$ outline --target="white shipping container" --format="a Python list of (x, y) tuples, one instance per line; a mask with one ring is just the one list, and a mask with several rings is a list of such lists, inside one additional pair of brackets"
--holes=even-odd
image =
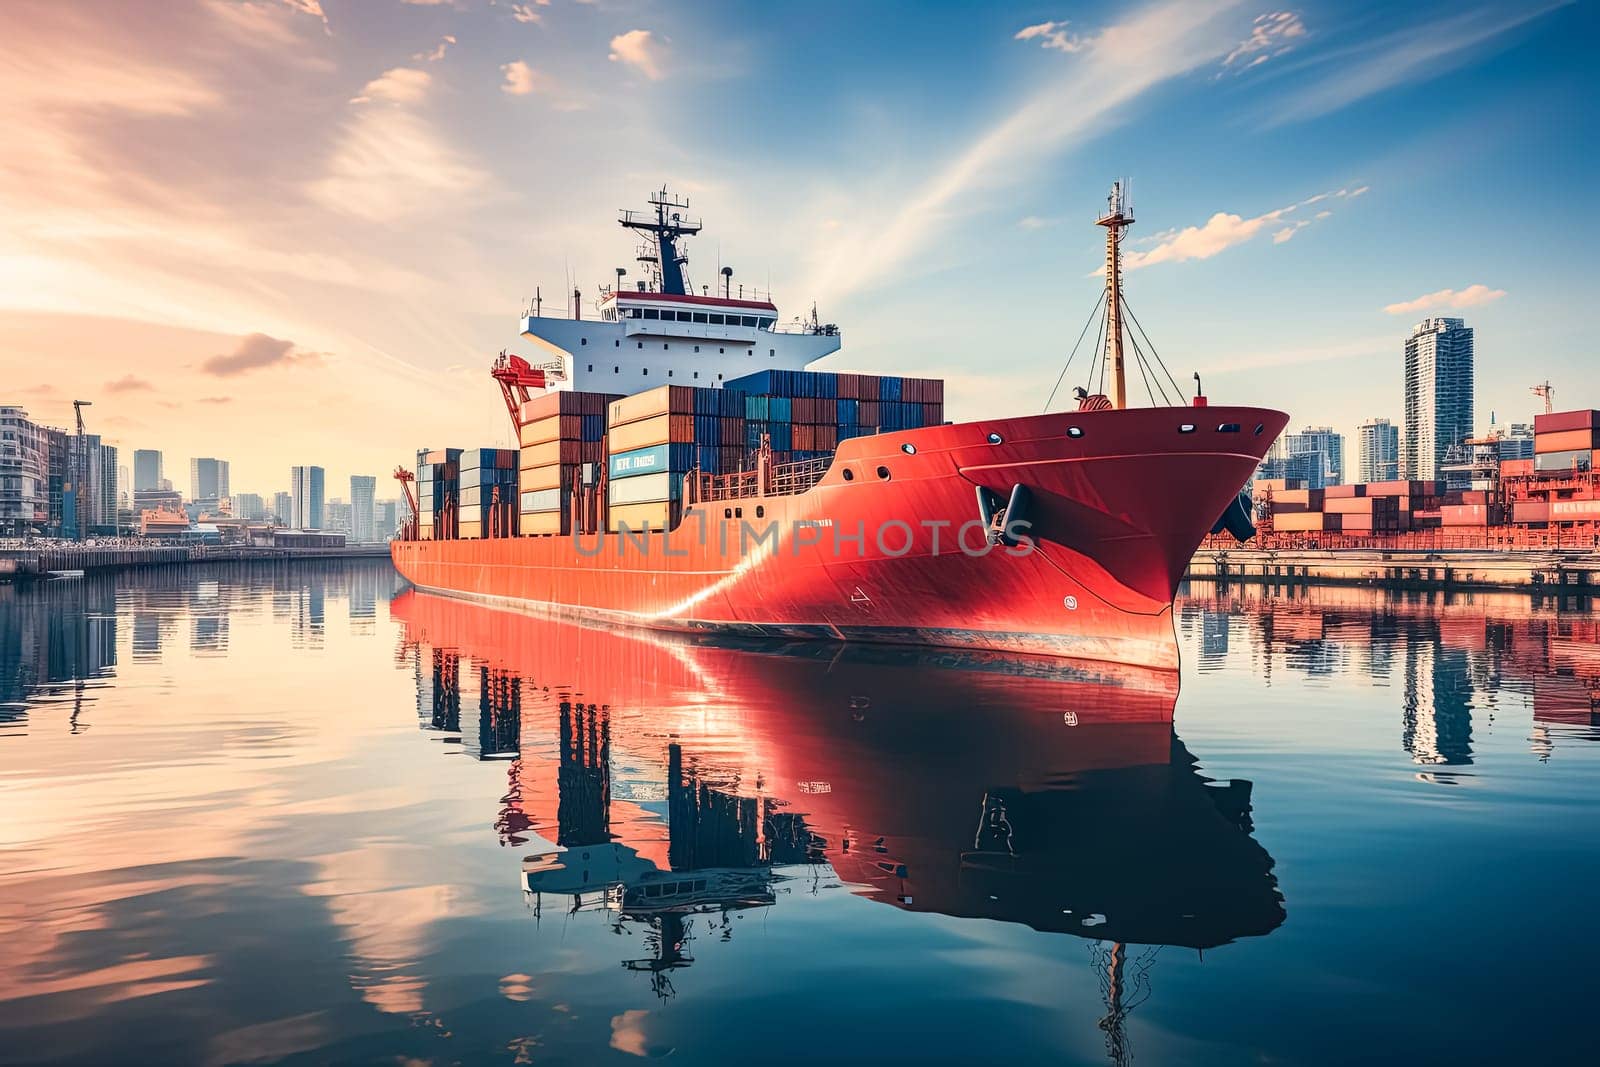
[(641, 476), (610, 481), (608, 491), (609, 504), (622, 505), (670, 500), (677, 496), (676, 485), (681, 483), (684, 476), (680, 473), (663, 472), (659, 474)]

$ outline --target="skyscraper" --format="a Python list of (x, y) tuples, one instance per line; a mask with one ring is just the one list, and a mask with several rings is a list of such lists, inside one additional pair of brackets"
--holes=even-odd
[(133, 491), (162, 489), (163, 471), (163, 457), (161, 451), (141, 449), (134, 452), (133, 476)]
[(288, 526), (294, 517), (292, 493), (285, 491), (279, 491), (274, 494), (272, 513), (279, 523)]
[(191, 459), (191, 502), (214, 506), (222, 499), (230, 496), (229, 477), (229, 465), (227, 461), (207, 457)]
[(350, 534), (351, 540), (358, 543), (369, 543), (377, 540), (375, 529), (375, 491), (377, 480), (375, 476), (354, 476), (350, 478), (351, 490), (351, 506), (352, 512)]
[(1401, 457), (1402, 477), (1429, 480), (1440, 478), (1439, 469), (1447, 449), (1472, 434), (1474, 417), (1474, 331), (1457, 318), (1428, 318), (1417, 325), (1405, 342), (1405, 431)]
[(1343, 436), (1328, 427), (1308, 427), (1301, 432), (1283, 435), (1283, 476), (1301, 479), (1306, 488), (1321, 488), (1342, 483), (1344, 472)]
[(324, 469), (318, 466), (296, 466), (291, 468), (291, 491), (293, 500), (291, 528), (305, 530), (319, 530), (323, 528), (324, 503)]
[(233, 496), (233, 511), (234, 517), (250, 521), (261, 521), (265, 516), (265, 502), (261, 495), (252, 493), (240, 493)]
[(1360, 425), (1358, 429), (1359, 441), (1359, 482), (1364, 483), (1396, 480), (1399, 476), (1399, 430), (1389, 419), (1375, 418)]

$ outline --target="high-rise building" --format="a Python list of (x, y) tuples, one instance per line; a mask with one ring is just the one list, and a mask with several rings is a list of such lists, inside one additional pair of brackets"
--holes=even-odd
[(1318, 488), (1342, 484), (1344, 471), (1343, 452), (1343, 436), (1328, 427), (1308, 427), (1301, 432), (1283, 435), (1283, 477), (1302, 479), (1306, 488)]
[(70, 435), (67, 439), (67, 470), (63, 485), (63, 535), (77, 537), (99, 534), (114, 534), (117, 530), (117, 448), (103, 444), (100, 436), (95, 434)]
[(1399, 430), (1389, 419), (1375, 418), (1358, 426), (1359, 456), (1358, 482), (1363, 483), (1390, 481), (1399, 479)]
[(163, 454), (157, 450), (140, 449), (133, 452), (133, 491), (150, 490), (159, 490), (163, 488)]
[(31, 532), (44, 532), (49, 522), (49, 492), (50, 448), (46, 429), (32, 422), (22, 407), (0, 405), (0, 536), (19, 536)]
[(378, 514), (377, 523), (377, 540), (391, 540), (398, 531), (400, 509), (398, 501), (391, 499), (379, 502), (377, 509)]
[(229, 477), (229, 465), (227, 461), (206, 457), (191, 459), (191, 501), (202, 506), (213, 508), (222, 499), (230, 496)]
[(1405, 430), (1401, 458), (1402, 478), (1436, 480), (1447, 449), (1472, 435), (1474, 420), (1474, 331), (1457, 318), (1430, 318), (1419, 322), (1405, 342)]
[(274, 493), (272, 514), (279, 524), (287, 526), (292, 522), (294, 515), (292, 493), (284, 491)]
[(324, 469), (318, 466), (295, 466), (291, 470), (292, 515), (290, 525), (294, 529), (319, 530), (324, 528)]
[(365, 476), (353, 475), (350, 480), (351, 488), (351, 527), (349, 533), (350, 539), (358, 543), (369, 543), (378, 540), (375, 528), (375, 492), (377, 481), (376, 476)]
[(232, 497), (234, 517), (246, 521), (257, 522), (263, 520), (266, 515), (266, 506), (263, 498), (260, 494), (248, 493), (237, 493)]

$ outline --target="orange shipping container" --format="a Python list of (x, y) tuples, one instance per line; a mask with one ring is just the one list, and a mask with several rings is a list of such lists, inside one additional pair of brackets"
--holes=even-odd
[(566, 510), (537, 513), (524, 512), (520, 516), (520, 531), (522, 535), (565, 534), (570, 530), (570, 518)]
[(1281, 514), (1275, 512), (1272, 517), (1275, 530), (1282, 532), (1320, 532), (1328, 528), (1327, 516), (1320, 512), (1312, 512)]
[(1540, 454), (1600, 448), (1600, 430), (1589, 428), (1583, 428), (1537, 434), (1535, 438), (1535, 453)]
[(1550, 505), (1543, 501), (1516, 501), (1513, 505), (1513, 523), (1520, 524), (1543, 523), (1549, 521), (1550, 515)]
[(613, 428), (664, 414), (694, 415), (694, 387), (668, 385), (613, 401), (609, 406), (608, 423)]
[(549, 417), (525, 424), (521, 429), (521, 444), (525, 446), (543, 443), (558, 439), (580, 439), (582, 435), (581, 426), (583, 416), (574, 414), (565, 414)]

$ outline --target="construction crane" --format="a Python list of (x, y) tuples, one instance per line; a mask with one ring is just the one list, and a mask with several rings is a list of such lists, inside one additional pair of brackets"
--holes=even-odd
[(1553, 410), (1554, 388), (1550, 382), (1546, 381), (1531, 388), (1533, 395), (1543, 398), (1544, 402), (1544, 412), (1549, 415)]
[(521, 434), (521, 405), (532, 397), (531, 390), (547, 388), (555, 382), (567, 380), (561, 363), (551, 363), (535, 367), (522, 358), (502, 350), (492, 366), (491, 375), (500, 385), (505, 403), (513, 425), (514, 434)]
[(393, 476), (401, 485), (410, 517), (403, 522), (399, 534), (401, 540), (416, 540), (419, 521), (419, 508), (411, 483), (416, 479), (412, 471), (396, 466)]
[(81, 437), (85, 435), (85, 424), (81, 408), (88, 406), (92, 406), (92, 401), (74, 400), (73, 403), (76, 425), (76, 432), (77, 436)]

